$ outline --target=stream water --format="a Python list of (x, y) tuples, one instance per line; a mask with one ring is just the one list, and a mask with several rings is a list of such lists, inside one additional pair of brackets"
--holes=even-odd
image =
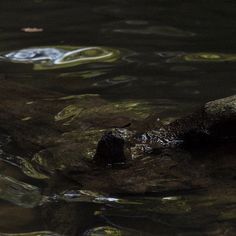
[[(85, 146), (80, 151), (91, 157), (90, 149), (97, 143), (91, 137), (100, 136), (104, 129), (93, 128), (101, 116), (106, 124), (106, 116), (121, 114), (133, 118), (144, 118), (155, 112), (165, 121), (172, 120), (193, 110), (204, 102), (236, 94), (235, 68), (236, 58), (235, 30), (236, 26), (236, 2), (230, 1), (200, 0), (196, 1), (174, 0), (83, 0), (77, 1), (13, 0), (0, 2), (0, 82), (8, 88), (14, 84), (13, 92), (1, 97), (2, 107), (10, 110), (15, 116), (19, 116), (22, 123), (36, 119), (35, 130), (42, 126), (48, 128), (48, 134), (44, 132), (45, 136), (55, 137), (53, 145), (48, 140), (48, 146), (60, 156), (59, 144), (72, 142), (75, 138)], [(31, 150), (4, 152), (4, 147), (16, 137), (1, 135), (0, 140), (0, 235), (42, 236), (71, 235), (93, 236), (108, 235), (153, 235), (169, 236), (236, 235), (236, 212), (235, 165), (217, 169), (216, 174), (219, 179), (217, 188), (153, 193), (145, 195), (126, 195), (112, 196), (80, 189), (64, 183), (60, 191), (48, 190), (49, 172), (66, 165), (64, 162), (47, 164), (47, 172), (37, 172), (25, 156), (30, 156), (40, 164), (41, 152), (38, 156)], [(224, 161), (235, 156), (236, 151), (233, 147), (230, 151), (222, 150), (218, 152), (194, 153), (206, 159), (213, 156), (224, 156)], [(50, 126), (53, 112), (53, 122), (63, 124), (63, 140), (53, 136)], [(21, 93), (27, 107), (40, 104), (29, 113), (26, 107), (21, 109)], [(82, 133), (78, 126), (86, 127), (89, 122), (89, 132), (84, 127)], [(1, 118), (1, 128), (7, 131)], [(0, 93), (4, 94), (4, 89), (0, 86)], [(14, 91), (20, 91), (16, 97)], [(80, 100), (79, 106), (75, 101)]]

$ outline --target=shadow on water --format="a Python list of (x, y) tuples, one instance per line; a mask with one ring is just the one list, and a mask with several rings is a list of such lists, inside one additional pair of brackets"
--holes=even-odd
[[(218, 147), (214, 150), (197, 150), (184, 153), (179, 152), (176, 156), (181, 159), (181, 164), (176, 165), (176, 159), (155, 157), (144, 157), (144, 166), (162, 166), (172, 173), (161, 173), (162, 178), (156, 185), (154, 167), (147, 171), (140, 165), (131, 173), (132, 177), (126, 189), (144, 185), (148, 185), (151, 190), (149, 194), (109, 194), (104, 191), (90, 191), (85, 189), (74, 179), (81, 173), (89, 172), (91, 167), (88, 163), (94, 154), (98, 140), (107, 129), (132, 125), (141, 130), (152, 128), (155, 122), (147, 117), (156, 112), (163, 122), (168, 122), (193, 110), (204, 102), (214, 99), (234, 94), (236, 90), (235, 75), (236, 50), (235, 43), (235, 3), (231, 2), (209, 1), (150, 0), (144, 1), (123, 0), (79, 1), (45, 1), (41, 0), (1, 1), (0, 6), (0, 129), (0, 203), (1, 209), (0, 236), (43, 236), (80, 235), (87, 236), (116, 235), (211, 236), (233, 236), (236, 232), (235, 147)], [(180, 184), (181, 172), (188, 176)], [(146, 120), (146, 126), (140, 127), (140, 120)], [(152, 177), (140, 180), (147, 172)], [(106, 180), (102, 186), (95, 186), (102, 189), (110, 179)], [(96, 174), (87, 178), (96, 178), (100, 173)], [(68, 179), (68, 173), (75, 178)]]

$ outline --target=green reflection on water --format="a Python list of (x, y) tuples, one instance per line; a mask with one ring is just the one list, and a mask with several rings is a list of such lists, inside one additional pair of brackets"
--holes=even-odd
[(187, 54), (183, 56), (183, 58), (185, 61), (194, 62), (219, 62), (232, 61), (236, 61), (236, 54), (228, 54), (218, 53), (204, 52), (200, 52), (202, 53), (197, 53)]
[(40, 171), (28, 161), (25, 159), (19, 156), (9, 155), (11, 154), (2, 153), (1, 157), (0, 155), (0, 160), (1, 160), (5, 162), (17, 167), (26, 175), (30, 177), (35, 179), (39, 179), (43, 180), (44, 179), (48, 179), (49, 177)]
[(30, 162), (23, 159), (22, 158), (20, 169), (21, 167), (22, 172), (28, 176), (36, 179), (47, 179), (50, 178), (46, 175), (42, 173), (37, 170), (36, 169)]
[(151, 35), (167, 36), (174, 37), (191, 37), (195, 36), (195, 33), (194, 33), (177, 28), (168, 26), (153, 26), (143, 27), (143, 26), (139, 28), (132, 28), (134, 29), (126, 28), (128, 29), (122, 28), (118, 29), (114, 29), (113, 32), (120, 33), (132, 34)]
[(160, 212), (171, 214), (181, 214), (191, 212), (191, 207), (188, 202), (180, 197), (165, 197), (163, 198), (162, 199), (162, 203), (157, 210)]
[(41, 200), (41, 196), (39, 188), (36, 187), (32, 185), (22, 182), (10, 177), (0, 175), (0, 198), (4, 200), (6, 200), (15, 204), (16, 205), (27, 208), (32, 208), (38, 205)]
[(63, 100), (78, 99), (84, 98), (95, 97), (99, 97), (99, 95), (97, 94), (83, 94), (81, 95), (71, 95), (58, 98), (58, 100)]
[(61, 236), (58, 234), (53, 232), (47, 231), (40, 231), (36, 232), (22, 233), (6, 234), (8, 233), (0, 233), (1, 236)]
[(119, 59), (120, 55), (120, 51), (118, 49), (114, 49), (106, 47), (84, 47), (78, 46), (80, 47), (70, 46), (50, 46), (48, 47), (40, 47), (21, 49), (21, 50), (3, 53), (0, 54), (0, 60), (3, 61), (17, 63), (32, 64), (34, 70), (43, 70), (56, 69), (77, 66), (83, 64), (98, 62), (113, 62)]
[[(102, 127), (104, 127), (104, 123), (109, 124), (110, 122), (110, 127), (122, 127), (129, 123), (131, 119), (142, 119), (147, 117), (151, 112), (154, 106), (148, 102), (144, 101), (134, 100), (128, 100), (117, 102), (108, 102), (102, 99), (96, 94), (86, 94), (84, 95), (71, 95), (63, 97), (57, 98), (55, 100), (76, 100), (71, 104), (66, 106), (56, 114), (55, 114), (54, 118), (55, 122), (59, 122), (59, 124), (68, 125), (79, 123), (81, 124), (89, 120), (94, 123), (94, 121)], [(78, 130), (78, 126), (75, 126), (76, 130)]]
[(232, 206), (232, 208), (229, 208), (229, 207), (225, 209), (223, 209), (223, 210), (219, 217), (220, 220), (226, 220), (224, 221), (231, 220), (236, 220), (236, 211), (235, 206)]
[(55, 116), (55, 121), (62, 121), (70, 118), (70, 120), (63, 124), (65, 125), (69, 125), (71, 121), (72, 121), (77, 117), (78, 117), (81, 112), (83, 109), (78, 107), (74, 105), (70, 105), (66, 107)]
[(108, 226), (104, 226), (102, 227), (98, 227), (90, 230), (85, 233), (84, 236), (131, 236), (132, 234), (127, 232), (123, 232), (122, 230), (112, 227)]

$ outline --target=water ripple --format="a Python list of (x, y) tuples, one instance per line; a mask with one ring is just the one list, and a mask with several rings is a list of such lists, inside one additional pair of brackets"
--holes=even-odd
[(232, 61), (236, 61), (236, 54), (231, 54), (219, 53), (207, 52), (203, 52), (201, 53), (197, 53), (187, 54), (183, 56), (183, 58), (185, 61), (196, 62), (221, 62)]
[(85, 202), (101, 204), (114, 204), (133, 205), (140, 205), (141, 203), (137, 201), (131, 201), (124, 199), (109, 196), (95, 192), (87, 190), (67, 190), (63, 192), (62, 193), (49, 196), (44, 196), (42, 200), (41, 204), (56, 202), (60, 201), (64, 201), (68, 203), (79, 202)]
[(41, 195), (40, 191), (37, 187), (17, 180), (11, 177), (7, 176), (0, 175), (0, 198), (4, 200), (8, 201), (18, 206), (24, 207), (27, 208), (31, 208), (35, 207), (40, 204), (41, 199)]
[(102, 32), (110, 33), (112, 32), (122, 34), (127, 34), (148, 35), (154, 35), (164, 37), (177, 37), (183, 38), (187, 37), (192, 37), (196, 36), (196, 33), (184, 30), (185, 29), (175, 27), (170, 25), (162, 25), (156, 24), (156, 22), (142, 20), (134, 19), (129, 19), (131, 20), (114, 21), (104, 24), (102, 28)]
[(119, 58), (120, 54), (120, 50), (103, 47), (83, 47), (59, 46), (54, 47), (42, 47), (21, 49), (16, 51), (0, 53), (0, 61), (4, 61), (8, 62), (19, 63), (32, 64), (34, 70), (42, 70), (62, 68), (69, 67), (77, 66), (83, 64), (91, 63), (96, 62), (111, 62), (115, 61)]
[(69, 203), (78, 202), (76, 203), (82, 202), (86, 202), (100, 204), (123, 204), (134, 205), (141, 204), (138, 202), (130, 201), (123, 199), (117, 198), (94, 192), (87, 190), (67, 190), (58, 194), (53, 194), (48, 196), (42, 195), (40, 189), (33, 185), (20, 181), (8, 176), (0, 175), (0, 199), (2, 199), (12, 203), (18, 206), (26, 208), (33, 208), (47, 203), (60, 202), (65, 202)]
[(118, 236), (127, 236), (136, 235), (138, 236), (142, 234), (134, 230), (134, 232), (123, 229), (121, 229), (109, 226), (101, 226), (103, 227), (99, 227), (91, 229), (90, 229), (83, 234), (83, 236), (113, 236), (111, 235)]
[(120, 33), (132, 34), (153, 35), (163, 36), (176, 37), (191, 37), (195, 36), (195, 34), (191, 32), (185, 31), (184, 30), (169, 26), (147, 26), (149, 27), (145, 27), (134, 29), (126, 28), (114, 29), (113, 32)]
[(20, 169), (24, 174), (30, 177), (35, 179), (44, 180), (49, 178), (49, 176), (44, 173), (43, 173), (40, 171), (32, 164), (30, 162), (19, 156), (12, 155), (4, 152), (4, 151), (0, 149), (0, 160), (5, 162)]
[(231, 54), (233, 53), (227, 54), (228, 53), (210, 52), (195, 52), (191, 53), (183, 52), (172, 52), (166, 51), (168, 52), (156, 52), (156, 54), (160, 57), (165, 59), (167, 63), (168, 62), (171, 63), (186, 62), (205, 63), (224, 62), (232, 62), (236, 61), (236, 54)]
[(125, 75), (121, 75), (119, 76), (111, 77), (104, 80), (97, 81), (91, 85), (94, 87), (101, 87), (103, 88), (116, 85), (129, 83), (135, 80), (137, 80), (137, 78), (133, 76)]
[(11, 234), (10, 232), (10, 234), (6, 233), (0, 233), (0, 236), (61, 236), (58, 234), (53, 232), (47, 231), (38, 231), (36, 232), (20, 233), (15, 233)]

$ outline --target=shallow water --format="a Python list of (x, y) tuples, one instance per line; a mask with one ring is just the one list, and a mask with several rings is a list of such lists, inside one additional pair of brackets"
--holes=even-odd
[[(14, 91), (1, 97), (3, 106), (11, 110), (12, 104), (16, 104), (12, 114), (18, 118), (20, 126), (28, 122), (35, 122), (36, 137), (42, 135), (41, 148), (49, 147), (51, 152), (68, 158), (72, 166), (77, 164), (68, 153), (72, 142), (83, 143), (79, 153), (87, 158), (91, 158), (98, 139), (107, 128), (126, 125), (133, 117), (143, 119), (155, 111), (165, 122), (185, 114), (207, 101), (235, 94), (236, 89), (235, 74), (236, 53), (235, 16), (235, 2), (206, 1), (154, 0), (140, 1), (126, 0), (74, 1), (14, 0), (0, 2), (0, 79), (7, 88), (13, 85), (20, 92), (15, 95)], [(235, 179), (234, 168), (216, 169), (218, 187), (191, 191), (159, 192), (148, 195), (120, 196), (109, 196), (104, 193), (86, 191), (82, 192), (78, 187), (63, 182), (60, 191), (48, 191), (48, 180), (55, 169), (62, 170), (67, 163), (61, 159), (56, 164), (53, 158), (45, 161), (46, 150), (19, 150), (12, 143), (11, 152), (0, 151), (0, 198), (1, 212), (0, 235), (168, 235), (188, 236), (193, 235), (235, 235), (236, 205)], [(11, 137), (2, 135), (0, 139), (1, 149), (11, 142)], [(50, 127), (55, 124), (62, 134), (60, 138)], [(37, 133), (40, 126), (48, 128), (48, 133)], [(226, 160), (234, 154), (221, 152)], [(32, 138), (32, 142), (36, 142), (34, 137), (28, 137), (26, 131), (25, 140)], [(1, 124), (1, 128), (6, 131), (10, 128)], [(211, 153), (205, 154), (206, 158), (216, 155)], [(32, 163), (24, 156), (32, 158)], [(120, 120), (114, 118), (121, 114)], [(201, 152), (193, 155), (202, 156)], [(104, 123), (102, 128), (97, 124)]]

